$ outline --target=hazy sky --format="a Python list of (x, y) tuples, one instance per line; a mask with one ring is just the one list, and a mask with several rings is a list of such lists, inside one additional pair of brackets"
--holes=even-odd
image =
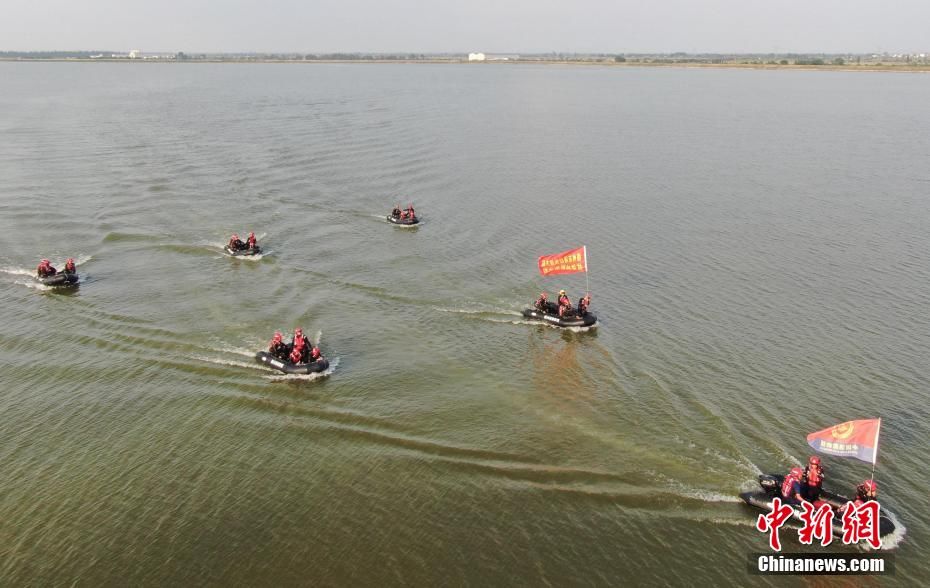
[(3, 0), (0, 15), (0, 50), (83, 49), (207, 52), (324, 52), (347, 51), (374, 52), (675, 52), (844, 52), (930, 52), (930, 0), (789, 0), (762, 2), (755, 0), (583, 0), (575, 1), (531, 0), (463, 0), (459, 1), (363, 0)]

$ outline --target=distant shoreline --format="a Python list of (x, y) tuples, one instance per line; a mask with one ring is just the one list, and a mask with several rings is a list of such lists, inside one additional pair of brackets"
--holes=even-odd
[(620, 62), (585, 60), (533, 60), (525, 59), (474, 61), (463, 59), (318, 59), (309, 60), (289, 59), (193, 59), (187, 60), (165, 59), (87, 58), (34, 58), (0, 57), (0, 62), (19, 63), (92, 63), (163, 64), (302, 64), (306, 65), (321, 64), (433, 64), (461, 65), (475, 67), (500, 66), (541, 65), (623, 68), (666, 68), (777, 70), (886, 72), (907, 73), (930, 73), (930, 64), (835, 64), (829, 63), (821, 65), (763, 63), (706, 63), (684, 62)]

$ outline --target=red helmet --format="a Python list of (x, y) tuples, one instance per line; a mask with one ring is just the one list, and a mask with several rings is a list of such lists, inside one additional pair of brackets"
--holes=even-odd
[(548, 296), (546, 292), (542, 292), (540, 296), (541, 298), (546, 299)]
[(273, 341), (278, 342), (282, 341), (283, 336), (281, 332), (277, 331), (276, 331), (273, 337)]
[(876, 494), (878, 493), (878, 486), (876, 482), (872, 479), (868, 479), (863, 482), (861, 486), (866, 492)]
[(42, 259), (40, 263), (43, 265), (48, 265), (50, 264), (50, 260), (46, 259)]
[(800, 480), (803, 475), (803, 470), (799, 467), (795, 467), (790, 470), (789, 476), (794, 478)]
[(303, 333), (301, 328), (295, 328), (294, 332), (295, 336), (302, 336)]
[(251, 232), (250, 230), (249, 237), (251, 237), (249, 238), (254, 237), (254, 232)]
[(320, 351), (318, 347), (314, 347), (311, 351), (311, 356), (315, 358), (321, 357), (320, 356)]
[(818, 465), (818, 467), (821, 463), (821, 459), (818, 456), (814, 455), (809, 457), (809, 464), (814, 465)]
[(239, 238), (237, 234), (233, 234), (231, 238), (235, 240), (238, 240)]

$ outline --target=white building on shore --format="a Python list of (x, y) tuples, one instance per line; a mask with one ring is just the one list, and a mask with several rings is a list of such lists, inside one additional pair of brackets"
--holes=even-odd
[(487, 56), (483, 53), (478, 52), (476, 53), (469, 53), (468, 56), (468, 61), (485, 61)]

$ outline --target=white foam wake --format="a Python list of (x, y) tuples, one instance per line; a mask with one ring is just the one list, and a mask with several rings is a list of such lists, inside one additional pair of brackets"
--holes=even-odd
[(1, 271), (8, 274), (14, 275), (35, 276), (35, 269), (14, 267), (10, 266), (11, 267), (0, 268), (0, 272)]
[(55, 287), (46, 285), (32, 280), (15, 280), (14, 283), (38, 290), (43, 291), (51, 291), (55, 289)]
[(459, 314), (474, 315), (493, 314), (517, 316), (522, 316), (522, 313), (509, 309), (487, 308), (460, 308), (438, 307), (433, 307), (436, 311)]
[[(895, 530), (887, 536), (882, 537), (882, 545), (880, 549), (884, 551), (895, 549), (903, 540), (906, 534), (907, 529), (898, 519), (892, 511), (882, 508), (883, 513), (890, 519), (895, 526)], [(873, 550), (867, 542), (863, 542), (860, 546), (864, 551), (871, 551)]]
[(193, 356), (194, 359), (218, 365), (233, 366), (260, 370), (264, 371), (265, 369), (262, 365), (256, 362), (249, 363), (241, 361), (214, 358), (203, 356)]

